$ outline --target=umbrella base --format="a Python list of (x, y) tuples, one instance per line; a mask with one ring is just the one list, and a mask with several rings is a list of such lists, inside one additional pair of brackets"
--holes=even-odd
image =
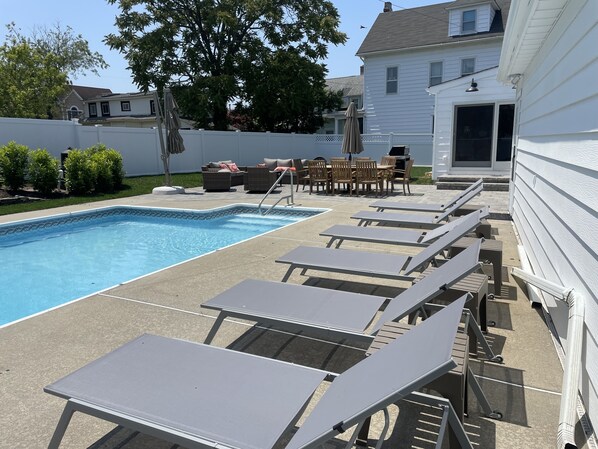
[(152, 192), (155, 195), (167, 195), (180, 194), (184, 194), (185, 192), (184, 188), (179, 186), (161, 186), (153, 189)]

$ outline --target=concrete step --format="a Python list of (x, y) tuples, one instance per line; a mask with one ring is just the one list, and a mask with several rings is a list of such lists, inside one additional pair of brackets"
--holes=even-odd
[(489, 176), (480, 175), (476, 176), (472, 175), (446, 175), (438, 177), (437, 182), (444, 182), (467, 183), (471, 184), (481, 178), (483, 179), (484, 184), (489, 183), (495, 184), (496, 183), (503, 183), (508, 184), (510, 179), (509, 176), (495, 176), (487, 175)]
[[(437, 181), (435, 185), (436, 185), (437, 190), (464, 190), (469, 187), (473, 183), (469, 182), (456, 182), (452, 181), (448, 182), (443, 182)], [(484, 182), (484, 191), (509, 191), (509, 184), (501, 182)]]

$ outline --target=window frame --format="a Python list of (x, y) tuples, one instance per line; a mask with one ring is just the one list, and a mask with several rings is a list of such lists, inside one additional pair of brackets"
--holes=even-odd
[[(462, 11), (461, 20), (461, 34), (472, 34), (477, 32), (477, 9), (466, 10)], [(473, 19), (466, 20), (465, 15), (469, 13), (473, 13)], [(473, 28), (469, 29), (472, 26), (469, 24), (473, 24)], [(468, 23), (468, 29), (465, 28)]]
[(97, 111), (97, 103), (93, 102), (95, 103), (89, 103), (88, 106), (89, 113), (89, 117), (96, 117), (98, 116)]
[(102, 117), (110, 116), (110, 106), (109, 102), (102, 102), (101, 101), (100, 106)]
[[(469, 76), (475, 73), (476, 60), (475, 56), (471, 58), (462, 58), (461, 61), (461, 77), (468, 76)], [(464, 63), (467, 61), (473, 61), (473, 64), (471, 72), (465, 73), (464, 70)]]
[[(390, 66), (386, 67), (386, 87), (385, 89), (386, 95), (395, 95), (399, 93), (399, 65), (395, 66)], [(391, 69), (395, 71), (395, 78), (393, 79), (389, 77)], [(394, 92), (392, 88), (389, 91), (389, 86), (394, 86)]]
[[(442, 83), (443, 81), (443, 73), (444, 69), (443, 65), (443, 61), (434, 61), (429, 63), (429, 80), (428, 87), (431, 87)], [(440, 75), (437, 75), (433, 76), (432, 69), (433, 65), (439, 65), (440, 67)], [(432, 82), (433, 78), (438, 79), (437, 82)]]
[(122, 101), (120, 102), (121, 106), (121, 111), (124, 112), (131, 112), (131, 108), (130, 101)]
[(150, 100), (150, 115), (156, 115), (155, 101), (154, 100)]

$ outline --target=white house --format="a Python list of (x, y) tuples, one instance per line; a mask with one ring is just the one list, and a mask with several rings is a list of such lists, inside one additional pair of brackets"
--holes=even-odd
[[(529, 262), (529, 270), (538, 276), (573, 290), (585, 307), (580, 360), (572, 359), (573, 367), (581, 367), (580, 388), (587, 414), (595, 427), (598, 423), (598, 157), (598, 0), (530, 0), (514, 2), (505, 35), (498, 75), (500, 81), (513, 84), (517, 91), (515, 133), (515, 163), (510, 191), (512, 217), (525, 252), (523, 260)], [(566, 338), (568, 325), (566, 308), (548, 295), (543, 295), (562, 341)], [(573, 355), (573, 348), (565, 347), (569, 357)], [(574, 373), (571, 381), (578, 380)]]
[(112, 94), (111, 90), (106, 88), (100, 88), (87, 86), (69, 85), (65, 95), (59, 99), (59, 103), (61, 111), (61, 117), (56, 117), (56, 119), (68, 120), (77, 119), (84, 121), (87, 116), (85, 102), (90, 99), (101, 95)]
[(363, 74), (358, 75), (332, 78), (326, 79), (326, 88), (331, 91), (335, 92), (342, 91), (342, 103), (340, 108), (335, 111), (329, 111), (323, 114), (325, 122), (324, 126), (316, 132), (319, 134), (343, 134), (344, 128), (346, 110), (351, 102), (356, 104), (359, 123), (361, 132), (363, 133)]
[(100, 124), (104, 126), (133, 127), (151, 127), (156, 126), (156, 112), (153, 92), (146, 93), (127, 93), (123, 94), (117, 93), (102, 94), (88, 99), (84, 102), (86, 107), (87, 117), (85, 124)]
[(474, 74), (438, 84), (429, 88), (428, 92), (435, 98), (435, 124), (432, 175), (434, 179), (444, 175), (482, 174), (503, 175), (508, 174), (511, 166), (513, 128), (515, 112), (515, 90), (497, 81), (498, 66)]
[(464, 76), (470, 77), (475, 73), (498, 65), (504, 30), (511, 0), (457, 0), (450, 2), (392, 12), (392, 4), (387, 2), (357, 52), (364, 65), (364, 130), (365, 134), (392, 133), (429, 135), (426, 151), (414, 157), (420, 162), (432, 163), (432, 134), (435, 128), (434, 109), (434, 99), (425, 91), (429, 87)]

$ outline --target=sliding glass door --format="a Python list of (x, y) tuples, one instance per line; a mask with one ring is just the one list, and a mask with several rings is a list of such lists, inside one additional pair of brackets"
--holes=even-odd
[(452, 167), (485, 167), (497, 170), (508, 170), (510, 165), (514, 116), (514, 104), (479, 104), (477, 105), (464, 105), (455, 107), (453, 154)]

